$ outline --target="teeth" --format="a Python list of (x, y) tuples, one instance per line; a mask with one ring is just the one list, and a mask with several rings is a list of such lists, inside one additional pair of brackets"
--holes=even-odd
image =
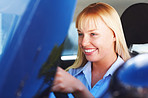
[(96, 49), (88, 49), (90, 50), (85, 50), (85, 52), (91, 52), (95, 50)]

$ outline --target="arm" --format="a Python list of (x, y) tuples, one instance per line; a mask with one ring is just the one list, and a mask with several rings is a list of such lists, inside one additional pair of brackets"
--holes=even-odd
[(92, 98), (93, 96), (89, 91), (83, 84), (82, 82), (74, 77), (64, 70), (62, 68), (58, 67), (57, 70), (57, 71), (53, 85), (51, 90), (54, 92), (70, 93), (71, 93), (77, 98), (83, 98), (81, 97), (88, 98)]

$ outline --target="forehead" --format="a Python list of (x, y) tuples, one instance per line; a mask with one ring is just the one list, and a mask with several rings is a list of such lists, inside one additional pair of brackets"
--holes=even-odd
[(102, 18), (99, 16), (95, 17), (97, 16), (94, 17), (90, 16), (86, 16), (88, 17), (85, 17), (81, 19), (80, 20), (78, 23), (78, 29), (80, 30), (87, 29), (85, 28), (90, 29), (98, 29), (102, 27), (102, 26), (106, 26), (106, 25)]

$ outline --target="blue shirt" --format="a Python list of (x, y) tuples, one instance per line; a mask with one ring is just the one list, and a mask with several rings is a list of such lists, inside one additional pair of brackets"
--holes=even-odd
[[(113, 65), (111, 66), (103, 77), (103, 79), (99, 80), (93, 87), (92, 89), (91, 86), (91, 62), (87, 62), (85, 66), (83, 67), (82, 67), (75, 69), (70, 69), (68, 72), (73, 76), (80, 80), (88, 89), (95, 98), (97, 98), (101, 96), (107, 89), (108, 88), (111, 77), (115, 70), (124, 62), (122, 58), (119, 56), (118, 56), (117, 60), (113, 63), (115, 64), (111, 64)], [(52, 92), (49, 97), (50, 98), (54, 98), (54, 96)], [(74, 98), (72, 94), (68, 94), (69, 98)]]

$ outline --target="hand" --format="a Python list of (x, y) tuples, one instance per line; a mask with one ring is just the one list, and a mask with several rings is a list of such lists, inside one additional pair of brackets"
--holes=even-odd
[(74, 77), (64, 70), (62, 68), (58, 67), (57, 70), (53, 84), (52, 89), (51, 87), (51, 91), (56, 92), (67, 93), (71, 93), (76, 97), (83, 97), (88, 98), (92, 97), (90, 98), (94, 97), (92, 95), (88, 90), (83, 84), (81, 81)]
[(57, 70), (53, 84), (52, 89), (50, 89), (54, 92), (70, 93), (72, 93), (76, 91), (76, 87), (79, 85), (77, 84), (81, 82), (80, 81), (74, 77), (64, 70), (62, 68), (58, 67)]

